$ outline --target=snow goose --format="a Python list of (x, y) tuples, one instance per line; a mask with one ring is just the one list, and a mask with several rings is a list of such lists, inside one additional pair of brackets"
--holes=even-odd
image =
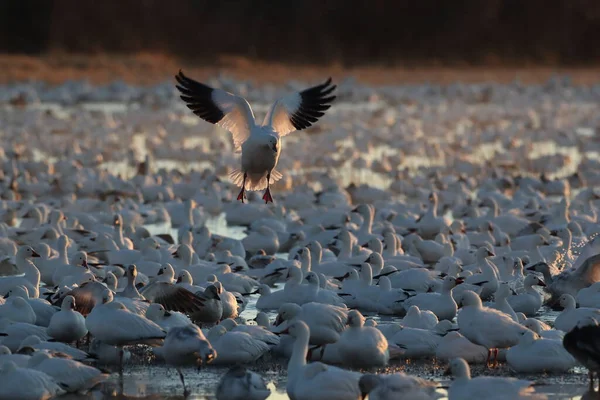
[(593, 255), (586, 259), (583, 250), (573, 267), (564, 271), (557, 275), (553, 275), (553, 269), (547, 263), (539, 263), (526, 269), (533, 270), (537, 272), (541, 272), (544, 276), (548, 291), (552, 294), (554, 300), (562, 294), (569, 294), (576, 297), (578, 291), (582, 289), (590, 286), (596, 282), (600, 281), (600, 254)]
[[(40, 271), (41, 276), (41, 280), (47, 284), (59, 284), (53, 281), (53, 277), (56, 270), (63, 268), (69, 264), (67, 249), (69, 242), (67, 235), (60, 235), (57, 241), (58, 257), (50, 257), (52, 258), (44, 257), (44, 253), (38, 252), (41, 256), (36, 265)], [(38, 246), (46, 247), (45, 251), (50, 250), (49, 246), (46, 244), (39, 244)]]
[(403, 327), (396, 331), (389, 340), (389, 343), (400, 347), (403, 351), (402, 357), (410, 359), (419, 358), (433, 357), (437, 347), (442, 337), (450, 331), (455, 330), (451, 322), (447, 320), (443, 320), (431, 330), (415, 328)]
[(439, 320), (453, 320), (457, 312), (457, 304), (453, 297), (452, 292), (455, 287), (463, 282), (463, 278), (458, 278), (447, 276), (443, 281), (440, 293), (420, 293), (405, 300), (403, 304), (407, 312), (410, 307), (415, 306), (422, 310), (427, 310), (433, 312)]
[(22, 340), (17, 353), (33, 353), (38, 351), (47, 352), (53, 354), (65, 354), (70, 358), (79, 361), (89, 360), (90, 354), (64, 343), (58, 342), (42, 341), (38, 335), (31, 335)]
[(222, 283), (218, 281), (215, 281), (211, 284), (217, 289), (217, 293), (220, 299), (222, 306), (223, 311), (221, 319), (232, 318), (238, 318), (238, 305), (236, 297), (232, 292), (224, 291)]
[(255, 231), (249, 233), (242, 241), (242, 242), (247, 253), (254, 254), (259, 250), (263, 250), (270, 255), (275, 254), (279, 248), (279, 242), (277, 233), (267, 226), (261, 226)]
[(418, 306), (413, 305), (408, 308), (405, 316), (401, 322), (403, 326), (414, 328), (427, 329), (433, 329), (437, 325), (439, 321), (437, 317), (433, 312), (426, 310), (420, 310)]
[(259, 325), (241, 325), (237, 324), (235, 320), (228, 318), (221, 321), (220, 325), (225, 327), (229, 331), (240, 332), (244, 332), (249, 334), (256, 339), (260, 340), (264, 342), (268, 345), (272, 347), (278, 345), (280, 341), (280, 337), (270, 331), (264, 327)]
[(49, 399), (66, 393), (52, 378), (45, 373), (27, 368), (18, 368), (15, 363), (10, 360), (0, 365), (0, 398), (5, 399), (21, 399), (25, 400), (44, 399)]
[(488, 357), (488, 349), (482, 346), (473, 343), (457, 331), (450, 331), (438, 341), (438, 344), (435, 351), (435, 357), (440, 360), (449, 361), (455, 358), (461, 358), (471, 364), (482, 364), (486, 362)]
[(200, 329), (196, 325), (191, 324), (172, 328), (167, 335), (163, 345), (154, 349), (155, 354), (164, 359), (167, 364), (175, 367), (180, 377), (184, 390), (184, 396), (188, 396), (189, 392), (186, 387), (183, 372), (182, 374), (181, 367), (190, 365), (197, 366), (213, 362), (219, 355), (213, 348)]
[(555, 328), (564, 332), (568, 332), (577, 326), (580, 320), (588, 318), (593, 318), (600, 321), (600, 310), (595, 308), (589, 308), (583, 307), (577, 308), (575, 299), (570, 294), (563, 294), (558, 301), (559, 306), (563, 308), (563, 311), (555, 318), (554, 325)]
[(518, 400), (531, 399), (542, 400), (548, 397), (536, 393), (532, 386), (532, 382), (512, 378), (498, 377), (488, 377), (486, 376), (471, 378), (470, 368), (467, 362), (463, 359), (459, 358), (455, 358), (450, 363), (446, 374), (453, 375), (454, 379), (450, 386), (448, 393), (449, 400), (467, 400), (490, 399), (499, 400), (508, 398)]
[(259, 310), (267, 310), (278, 309), (280, 305), (288, 301), (286, 294), (283, 290), (275, 291), (273, 292), (270, 287), (264, 284), (261, 284), (256, 291), (251, 294), (259, 294), (260, 296), (256, 302), (256, 308)]
[[(164, 306), (168, 311), (177, 311), (189, 314), (198, 312), (205, 307), (205, 299), (175, 284), (172, 278), (174, 274), (172, 268), (168, 263), (160, 269), (168, 271), (168, 278), (169, 282), (157, 280), (143, 287), (140, 294), (142, 298), (153, 303), (158, 303)], [(128, 287), (130, 288), (132, 293), (137, 291), (134, 280), (132, 283), (128, 283)]]
[(51, 318), (59, 309), (46, 300), (38, 298), (34, 299), (30, 299), (28, 289), (24, 286), (20, 285), (12, 288), (5, 296), (5, 298), (14, 297), (19, 297), (25, 299), (29, 304), (35, 313), (36, 315), (35, 324), (39, 326), (47, 327)]
[(525, 218), (515, 215), (509, 212), (505, 213), (501, 213), (497, 201), (493, 198), (488, 196), (482, 199), (479, 205), (481, 207), (488, 207), (488, 214), (484, 217), (495, 225), (502, 231), (513, 237), (517, 236), (519, 232), (520, 232), (530, 224), (530, 221)]
[(540, 373), (544, 372), (559, 373), (565, 372), (576, 365), (576, 361), (564, 348), (561, 340), (545, 339), (540, 338), (537, 334), (529, 330), (525, 330), (517, 345), (510, 348), (506, 354), (506, 359), (509, 366), (515, 371), (519, 373)]
[(223, 311), (223, 306), (218, 291), (217, 287), (211, 284), (207, 286), (204, 292), (198, 295), (202, 302), (203, 306), (198, 310), (191, 314), (191, 319), (196, 322), (209, 323), (217, 323), (222, 319)]
[(109, 375), (102, 373), (99, 369), (85, 365), (78, 361), (64, 358), (56, 358), (47, 353), (41, 352), (37, 352), (32, 355), (28, 363), (28, 368), (42, 372), (53, 378), (57, 382), (59, 382), (61, 388), (71, 393), (84, 393), (90, 390), (97, 385), (108, 379)]
[(519, 322), (517, 316), (515, 312), (507, 300), (511, 295), (511, 289), (508, 283), (502, 281), (499, 285), (498, 289), (494, 295), (494, 301), (490, 307), (506, 314), (512, 318), (514, 322)]
[(75, 301), (74, 297), (69, 295), (63, 299), (61, 310), (52, 316), (47, 331), (48, 335), (59, 341), (69, 343), (77, 341), (84, 337), (88, 332), (86, 325), (85, 319), (79, 312), (75, 311)]
[(166, 311), (164, 307), (161, 304), (153, 303), (148, 306), (145, 314), (146, 318), (154, 322), (167, 332), (169, 332), (171, 328), (186, 326), (192, 323), (190, 319), (186, 315), (179, 312), (172, 312)]
[(527, 318), (521, 322), (524, 326), (537, 334), (541, 337), (547, 339), (553, 339), (562, 340), (565, 334), (565, 332), (551, 328), (550, 326), (543, 322), (535, 318)]
[(361, 374), (334, 367), (318, 362), (307, 364), (306, 362), (310, 332), (308, 326), (302, 321), (296, 321), (286, 329), (290, 335), (295, 338), (292, 355), (288, 363), (288, 380), (286, 388), (289, 397), (296, 400), (342, 400), (363, 399), (358, 384)]
[(241, 366), (236, 366), (232, 368), (222, 377), (216, 390), (216, 400), (264, 400), (270, 396), (271, 392), (268, 388), (262, 376)]
[(0, 366), (7, 361), (11, 361), (15, 363), (18, 367), (22, 368), (26, 368), (29, 361), (30, 357), (29, 355), (21, 354), (13, 354), (8, 347), (4, 346), (0, 346)]
[(208, 332), (208, 339), (218, 355), (214, 363), (221, 365), (241, 363), (251, 363), (257, 360), (269, 351), (269, 345), (245, 332), (237, 331), (228, 332), (224, 326), (217, 325)]
[(374, 238), (378, 238), (378, 235), (373, 234), (372, 230), (373, 226), (374, 218), (375, 211), (373, 206), (368, 204), (360, 204), (352, 211), (361, 214), (363, 221), (360, 227), (354, 234), (358, 240), (359, 244), (366, 244), (370, 239)]
[(310, 343), (314, 345), (320, 345), (338, 342), (340, 335), (345, 329), (347, 320), (347, 310), (335, 306), (311, 302), (300, 306), (293, 303), (288, 303), (282, 304), (279, 308), (278, 314), (273, 331), (279, 333), (285, 331), (290, 325), (299, 320), (304, 322), (310, 328)]
[(459, 313), (457, 319), (460, 331), (464, 336), (474, 343), (486, 347), (490, 352), (495, 349), (511, 347), (517, 344), (523, 332), (526, 328), (512, 320), (511, 317), (499, 311), (487, 307), (483, 307), (480, 297), (475, 293), (471, 291), (465, 291), (463, 294), (462, 303), (463, 307)]
[(437, 384), (417, 377), (405, 374), (401, 372), (396, 372), (398, 373), (381, 375), (377, 374), (366, 374), (361, 377), (359, 381), (359, 387), (364, 398), (368, 395), (369, 400), (429, 400), (437, 398), (436, 390)]
[[(453, 256), (454, 252), (453, 247), (450, 241), (446, 241), (442, 243), (434, 240), (426, 240), (417, 235), (416, 235), (410, 245), (409, 243), (409, 249), (413, 255), (420, 256), (424, 263), (430, 263), (430, 264), (438, 262), (441, 258), (446, 257)], [(444, 236), (440, 234), (439, 236)]]
[(342, 364), (348, 365), (354, 368), (361, 368), (384, 367), (388, 364), (390, 356), (388, 349), (388, 342), (384, 335), (377, 329), (373, 327), (364, 326), (365, 318), (358, 310), (350, 310), (347, 319), (348, 328), (341, 333), (338, 343)]
[(36, 315), (33, 309), (28, 302), (24, 299), (20, 297), (10, 297), (4, 304), (0, 305), (0, 319), (4, 318), (14, 322), (21, 322), (29, 324), (35, 324), (36, 320)]
[(576, 299), (577, 304), (581, 307), (585, 307), (600, 308), (600, 282), (596, 282), (590, 286), (585, 288), (580, 289), (577, 294)]
[(86, 326), (91, 335), (102, 342), (108, 344), (115, 345), (120, 348), (120, 355), (121, 359), (119, 371), (122, 376), (123, 368), (123, 346), (133, 344), (141, 344), (148, 343), (153, 344), (160, 340), (164, 339), (166, 335), (165, 331), (156, 324), (146, 318), (131, 312), (122, 304), (117, 301), (110, 301), (110, 296), (105, 296), (103, 304), (96, 305), (90, 314), (86, 317)]
[(27, 337), (31, 335), (36, 335), (45, 340), (50, 338), (46, 332), (46, 328), (39, 327), (35, 325), (20, 322), (14, 323), (5, 319), (0, 319), (0, 344), (8, 347), (11, 351), (16, 352), (19, 348), (22, 341)]
[(440, 274), (436, 271), (432, 271), (425, 268), (414, 268), (402, 271), (399, 271), (391, 266), (389, 270), (373, 277), (373, 279), (378, 279), (383, 276), (387, 276), (390, 280), (393, 288), (402, 289), (408, 291), (413, 291), (421, 293), (425, 293), (431, 291), (432, 288), (436, 288), (441, 285)]
[(510, 305), (515, 312), (521, 312), (530, 317), (535, 315), (540, 309), (543, 303), (543, 295), (532, 287), (537, 286), (545, 287), (546, 285), (544, 281), (534, 274), (526, 275), (524, 283), (525, 292), (514, 296), (510, 296), (507, 300)]
[(23, 246), (19, 248), (15, 257), (17, 267), (20, 273), (24, 273), (24, 276), (16, 276), (0, 277), (0, 294), (6, 294), (11, 289), (16, 286), (24, 285), (27, 289), (31, 298), (38, 298), (39, 294), (40, 272), (34, 264), (29, 258), (40, 258), (39, 254), (33, 250), (32, 246)]
[(428, 198), (429, 205), (427, 210), (416, 222), (417, 233), (425, 239), (433, 239), (442, 229), (442, 228), (449, 225), (445, 219), (437, 216), (438, 196), (435, 192), (431, 192)]
[(497, 267), (487, 258), (495, 255), (485, 247), (481, 247), (477, 249), (476, 256), (476, 266), (482, 272), (470, 276), (465, 279), (465, 283), (481, 286), (481, 297), (484, 299), (488, 299), (495, 293), (498, 288), (499, 277), (498, 276)]
[(196, 115), (208, 122), (219, 125), (232, 132), (235, 149), (242, 152), (241, 169), (234, 170), (230, 176), (233, 182), (242, 188), (238, 196), (238, 200), (244, 201), (245, 190), (261, 190), (266, 188), (263, 199), (267, 203), (273, 201), (270, 191), (270, 185), (282, 178), (282, 174), (275, 170), (281, 151), (281, 138), (294, 131), (308, 128), (318, 120), (330, 106), (336, 96), (330, 96), (337, 86), (331, 84), (331, 78), (322, 84), (291, 94), (276, 101), (267, 114), (262, 126), (257, 125), (250, 106), (246, 100), (220, 89), (214, 89), (187, 77), (180, 71), (176, 78), (178, 83), (177, 87), (181, 94), (181, 98)]
[(201, 292), (205, 290), (205, 286), (194, 285), (193, 279), (189, 271), (183, 269), (179, 271), (176, 280), (176, 284), (193, 293)]
[(387, 276), (383, 276), (379, 278), (378, 287), (380, 288), (379, 292), (379, 296), (377, 300), (378, 306), (378, 311), (380, 314), (391, 315), (401, 315), (405, 312), (403, 304), (404, 300), (413, 295), (415, 295), (401, 289), (393, 289), (391, 282)]
[(589, 383), (590, 391), (594, 392), (594, 373), (600, 373), (600, 353), (598, 350), (598, 339), (600, 336), (600, 328), (596, 319), (592, 317), (588, 316), (578, 321), (577, 325), (570, 331), (566, 334), (562, 342), (564, 347), (574, 358), (588, 369)]

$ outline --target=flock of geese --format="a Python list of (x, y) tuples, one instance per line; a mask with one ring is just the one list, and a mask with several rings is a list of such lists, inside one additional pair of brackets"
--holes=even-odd
[[(151, 156), (137, 166), (137, 172), (129, 177), (114, 172), (82, 150), (67, 151), (59, 161), (37, 160), (16, 144), (0, 156), (0, 399), (46, 399), (66, 393), (84, 393), (103, 385), (115, 373), (122, 380), (129, 364), (139, 362), (140, 352), (150, 347), (152, 358), (177, 370), (185, 396), (195, 391), (185, 379), (197, 369), (220, 365), (231, 366), (216, 388), (216, 399), (266, 399), (271, 393), (263, 376), (249, 369), (261, 360), (287, 360), (286, 391), (290, 399), (436, 399), (447, 389), (448, 399), (544, 399), (537, 382), (499, 376), (471, 376), (471, 365), (482, 364), (493, 370), (501, 363), (519, 374), (565, 373), (580, 364), (589, 370), (589, 393), (595, 393), (594, 375), (600, 372), (600, 240), (593, 240), (600, 231), (597, 218), (600, 195), (581, 175), (558, 179), (510, 174), (494, 168), (490, 174), (445, 173), (441, 170), (413, 173), (395, 171), (389, 189), (366, 185), (345, 186), (325, 173), (306, 174), (304, 184), (282, 186), (272, 205), (269, 191), (261, 198), (242, 191), (239, 204), (231, 195), (233, 184), (221, 178), (226, 170), (182, 173), (157, 167)], [(302, 91), (273, 107), (280, 117), (287, 115), (291, 122), (272, 122), (272, 126), (300, 129), (322, 115), (333, 89), (320, 85), (315, 103), (303, 103)], [(447, 386), (402, 372), (381, 373), (383, 368), (404, 365), (406, 361), (436, 359), (454, 378)], [(203, 118), (218, 124), (226, 114), (227, 95), (203, 85), (201, 98), (186, 103)], [(243, 239), (214, 233), (207, 225), (208, 216), (223, 213), (229, 225), (245, 226)], [(547, 318), (549, 308), (557, 310), (556, 319)], [(281, 150), (280, 136), (276, 136), (278, 158)], [(27, 123), (12, 115), (15, 125)], [(262, 175), (266, 189), (271, 177)], [(308, 111), (301, 119), (294, 112)]]

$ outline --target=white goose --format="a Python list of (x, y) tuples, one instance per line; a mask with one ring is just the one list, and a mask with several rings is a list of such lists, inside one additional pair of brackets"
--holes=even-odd
[(123, 351), (122, 347), (130, 344), (155, 343), (165, 338), (166, 334), (164, 330), (159, 326), (146, 318), (131, 312), (122, 304), (117, 301), (112, 301), (112, 295), (108, 292), (103, 297), (103, 304), (96, 305), (86, 319), (86, 326), (91, 335), (102, 342), (108, 344), (114, 345), (120, 348), (120, 353), (121, 361), (119, 371), (122, 376), (123, 370)]
[(0, 365), (0, 398), (5, 399), (47, 399), (64, 394), (65, 392), (55, 381), (53, 378), (42, 372), (26, 368), (18, 368), (15, 363), (9, 360)]
[(47, 332), (51, 337), (59, 341), (69, 343), (79, 340), (85, 336), (88, 332), (86, 325), (85, 319), (79, 312), (75, 311), (75, 301), (74, 297), (69, 295), (64, 298), (61, 306), (61, 310), (52, 316)]
[(12, 288), (6, 295), (5, 298), (10, 297), (20, 297), (26, 300), (36, 314), (35, 324), (39, 326), (46, 327), (48, 326), (53, 315), (60, 310), (59, 308), (54, 306), (46, 300), (39, 298), (30, 299), (28, 289), (24, 286), (20, 285)]
[(275, 324), (274, 332), (279, 333), (283, 332), (292, 324), (296, 321), (302, 321), (310, 328), (310, 343), (314, 345), (322, 345), (339, 341), (340, 335), (346, 328), (348, 311), (335, 306), (317, 303), (307, 303), (300, 306), (293, 303), (287, 303), (280, 306)]
[(435, 351), (435, 357), (440, 360), (449, 361), (455, 358), (462, 358), (470, 364), (482, 364), (486, 362), (488, 357), (488, 349), (480, 345), (474, 344), (461, 334), (455, 331), (451, 331), (441, 338), (439, 341)]
[(449, 400), (477, 400), (484, 399), (493, 400), (512, 399), (517, 400), (534, 399), (539, 400), (546, 399), (546, 396), (536, 394), (531, 382), (512, 378), (480, 376), (481, 377), (471, 378), (470, 368), (466, 361), (460, 358), (455, 358), (450, 362), (449, 367), (446, 373), (454, 375), (454, 380), (449, 388), (448, 395)]
[(560, 306), (564, 308), (562, 312), (557, 316), (554, 322), (554, 326), (555, 328), (564, 332), (569, 332), (578, 325), (579, 321), (590, 317), (600, 321), (600, 309), (583, 307), (577, 308), (575, 299), (569, 294), (562, 294), (558, 301)]
[(502, 312), (510, 316), (515, 322), (519, 322), (517, 316), (515, 312), (507, 300), (511, 295), (511, 289), (508, 283), (502, 281), (499, 285), (498, 289), (494, 295), (494, 301), (490, 307), (497, 310)]
[(236, 366), (232, 368), (222, 377), (216, 390), (216, 400), (264, 400), (270, 396), (271, 392), (268, 388), (262, 376), (240, 366)]
[(315, 86), (298, 93), (294, 93), (276, 101), (271, 108), (261, 126), (257, 125), (251, 109), (246, 100), (220, 89), (214, 89), (187, 77), (180, 71), (176, 78), (178, 83), (177, 88), (182, 93), (181, 98), (196, 115), (208, 122), (219, 125), (232, 132), (235, 149), (242, 152), (241, 169), (236, 169), (230, 176), (233, 182), (242, 188), (238, 196), (238, 200), (244, 201), (245, 190), (261, 190), (266, 188), (263, 198), (267, 203), (273, 201), (270, 192), (270, 185), (283, 177), (275, 168), (281, 151), (281, 138), (294, 131), (308, 128), (318, 120), (330, 106), (335, 97), (330, 95), (337, 86), (330, 86), (331, 79), (321, 85)]
[(214, 363), (221, 365), (241, 363), (249, 363), (254, 362), (267, 353), (270, 349), (269, 345), (245, 332), (239, 331), (228, 332), (225, 327), (219, 325), (212, 328), (207, 335), (213, 349), (217, 352), (218, 356)]
[(525, 277), (524, 286), (525, 292), (514, 296), (510, 296), (507, 300), (510, 305), (515, 312), (521, 312), (530, 317), (534, 316), (540, 309), (543, 303), (544, 298), (542, 294), (534, 289), (533, 286), (538, 286), (545, 287), (546, 285), (543, 281), (534, 274), (530, 274)]
[(70, 358), (79, 361), (89, 360), (90, 354), (62, 342), (48, 341), (42, 341), (38, 335), (30, 335), (21, 341), (18, 350), (19, 353), (33, 353), (38, 351), (61, 354), (65, 354)]
[(388, 349), (388, 341), (380, 331), (374, 327), (364, 326), (365, 318), (358, 310), (350, 310), (347, 319), (348, 328), (343, 331), (337, 344), (339, 347), (339, 352), (342, 364), (357, 368), (361, 368), (384, 367), (388, 364), (390, 356)]
[(195, 366), (212, 362), (218, 355), (200, 329), (196, 325), (190, 324), (189, 325), (172, 328), (167, 335), (163, 345), (154, 349), (155, 354), (163, 358), (168, 365), (174, 366), (179, 374), (184, 390), (184, 397), (189, 394), (185, 384), (184, 376), (180, 368), (187, 365)]
[(24, 299), (20, 297), (10, 297), (4, 304), (0, 305), (0, 319), (3, 318), (16, 322), (21, 322), (29, 324), (35, 324), (37, 317), (33, 309), (28, 302)]
[(545, 372), (558, 373), (565, 372), (577, 365), (577, 361), (565, 350), (561, 340), (547, 339), (540, 338), (537, 334), (527, 329), (522, 335), (517, 345), (510, 348), (506, 354), (506, 359), (509, 366), (518, 373), (540, 373)]
[(61, 388), (71, 393), (84, 393), (90, 390), (102, 382), (108, 379), (109, 375), (102, 373), (99, 369), (80, 363), (82, 362), (64, 358), (52, 357), (50, 354), (42, 352), (36, 352), (31, 357), (28, 363), (29, 368), (42, 372), (53, 378), (55, 381), (60, 383)]
[(484, 346), (491, 351), (498, 348), (505, 348), (513, 346), (517, 344), (526, 328), (511, 319), (511, 317), (499, 311), (487, 307), (483, 307), (481, 300), (477, 294), (471, 291), (464, 291), (462, 302), (463, 306), (459, 314), (457, 319), (460, 331), (464, 336), (474, 343)]
[(21, 354), (13, 354), (9, 348), (5, 346), (0, 346), (0, 366), (7, 361), (11, 361), (15, 363), (18, 367), (22, 368), (26, 368), (29, 361), (30, 357), (29, 355)]
[(34, 264), (29, 258), (40, 258), (39, 254), (30, 246), (23, 246), (19, 248), (15, 257), (17, 269), (25, 276), (18, 276), (0, 277), (0, 294), (5, 294), (16, 286), (25, 286), (27, 289), (31, 298), (38, 298), (39, 296), (40, 272)]
[(361, 374), (334, 367), (318, 362), (307, 364), (306, 362), (310, 332), (308, 326), (302, 321), (296, 321), (288, 327), (287, 332), (295, 338), (292, 356), (288, 363), (288, 378), (286, 390), (290, 398), (296, 400), (360, 400), (362, 396), (358, 384)]
[(430, 400), (438, 398), (436, 391), (437, 384), (423, 379), (405, 374), (401, 372), (391, 374), (371, 374), (363, 375), (359, 382), (360, 390), (365, 398), (367, 393), (370, 400)]
[(407, 299), (402, 303), (407, 311), (412, 306), (416, 306), (422, 310), (428, 310), (434, 313), (439, 320), (453, 320), (457, 312), (457, 304), (452, 295), (453, 290), (457, 285), (462, 283), (464, 279), (447, 276), (443, 281), (440, 293), (420, 293), (413, 297)]
[(146, 318), (154, 322), (158, 325), (164, 330), (168, 333), (172, 328), (179, 327), (183, 327), (188, 325), (192, 323), (192, 322), (186, 315), (179, 312), (170, 311), (166, 311), (164, 307), (161, 304), (153, 303), (148, 306), (145, 314)]

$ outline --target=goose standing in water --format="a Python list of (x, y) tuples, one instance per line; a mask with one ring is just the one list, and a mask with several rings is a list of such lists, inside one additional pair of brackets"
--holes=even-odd
[(189, 78), (180, 71), (176, 78), (178, 83), (177, 88), (181, 93), (181, 98), (194, 113), (207, 122), (219, 125), (232, 133), (235, 150), (242, 152), (241, 169), (235, 170), (229, 175), (233, 182), (242, 188), (236, 200), (244, 201), (245, 190), (266, 190), (262, 199), (267, 203), (273, 201), (270, 191), (270, 185), (282, 178), (282, 174), (275, 169), (281, 152), (281, 138), (294, 131), (308, 128), (318, 120), (331, 105), (336, 97), (331, 95), (337, 86), (331, 84), (331, 79), (320, 85), (312, 87), (303, 91), (291, 94), (276, 101), (271, 108), (261, 126), (257, 124), (249, 104), (245, 99), (220, 89), (215, 89)]
[(184, 396), (188, 396), (189, 392), (185, 384), (184, 376), (181, 370), (182, 366), (196, 366), (211, 363), (218, 355), (209, 342), (204, 336), (201, 330), (196, 325), (190, 324), (186, 326), (172, 328), (167, 335), (163, 345), (154, 349), (155, 354), (163, 358), (167, 364), (175, 367), (180, 377), (184, 390)]

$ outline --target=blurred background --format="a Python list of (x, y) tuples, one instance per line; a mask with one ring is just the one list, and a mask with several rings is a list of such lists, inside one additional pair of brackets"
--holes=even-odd
[[(21, 79), (27, 74), (40, 73), (33, 60), (39, 59), (73, 70), (90, 68), (91, 59), (95, 64), (122, 62), (121, 73), (126, 80), (129, 70), (146, 69), (149, 79), (155, 79), (181, 64), (199, 67), (233, 67), (246, 70), (259, 63), (317, 67), (334, 66), (339, 69), (374, 67), (393, 68), (437, 67), (468, 68), (484, 66), (490, 68), (516, 68), (538, 66), (557, 68), (588, 68), (600, 62), (600, 0), (373, 0), (287, 0), (283, 1), (147, 0), (92, 1), (70, 0), (2, 0), (0, 6), (0, 68), (18, 62), (20, 71), (8, 71), (8, 78)], [(101, 55), (113, 55), (109, 61)], [(118, 69), (107, 75), (119, 75)]]

